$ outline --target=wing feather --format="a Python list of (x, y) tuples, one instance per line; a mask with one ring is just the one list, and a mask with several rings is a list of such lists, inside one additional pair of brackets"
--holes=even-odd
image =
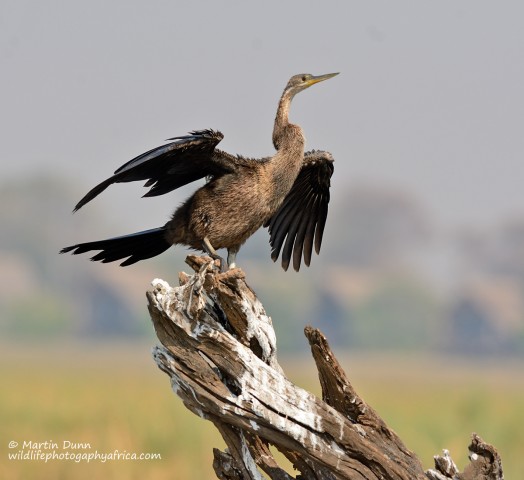
[(76, 205), (74, 212), (100, 194), (111, 184), (136, 181), (146, 180), (145, 186), (150, 190), (143, 196), (154, 196), (163, 194), (199, 179), (209, 176), (214, 176), (223, 174), (234, 169), (236, 157), (220, 151), (215, 148), (223, 137), (221, 132), (210, 130), (192, 131), (189, 135), (171, 138), (172, 142), (152, 149), (132, 159), (117, 169), (112, 176), (90, 190)]
[[(281, 242), (286, 238), (285, 244), (282, 253), (282, 265), (285, 271), (288, 268), (291, 258), (292, 251), (294, 256), (298, 255), (297, 250), (302, 250), (300, 243), (300, 230), (301, 224), (306, 222), (309, 215), (310, 205), (315, 203), (315, 197), (313, 192), (307, 191), (304, 199), (300, 199), (297, 194), (291, 203), (295, 207), (288, 214), (284, 216), (284, 222), (281, 223), (277, 238), (282, 238)], [(297, 270), (297, 263), (294, 259), (294, 269)]]
[(322, 199), (319, 203), (318, 221), (316, 225), (315, 236), (315, 250), (317, 254), (319, 254), (323, 237), (323, 234), (327, 218), (328, 210), (328, 200)]
[(303, 252), (304, 258), (304, 263), (309, 267), (311, 261), (313, 248), (314, 238), (316, 223), (316, 217), (318, 209), (318, 205), (316, 205), (312, 215), (308, 218), (308, 222), (306, 230), (304, 237), (304, 248)]
[(297, 203), (289, 202), (286, 209), (282, 210), (272, 229), (270, 229), (270, 241), (272, 249), (272, 253), (271, 258), (275, 261), (277, 260), (281, 249), (289, 229), (290, 219), (294, 218), (299, 213), (300, 207)]
[(305, 153), (303, 165), (290, 191), (277, 211), (264, 225), (269, 231), (272, 251), (271, 258), (276, 261), (282, 251), (282, 266), (286, 271), (292, 258), (294, 270), (299, 271), (302, 257), (306, 266), (310, 265), (313, 246), (318, 255), (321, 245), (328, 212), (330, 180), (334, 170), (332, 154), (318, 150)]
[(308, 235), (312, 238), (314, 237), (309, 232), (309, 226), (311, 223), (311, 230), (314, 231), (314, 219), (312, 222), (312, 219), (316, 218), (316, 212), (318, 209), (318, 197), (312, 195), (307, 207), (307, 214), (302, 215), (300, 226), (297, 232), (295, 242), (293, 253), (293, 267), (295, 271), (299, 271), (301, 263), (302, 255), (304, 258), (304, 263), (309, 267), (311, 256), (311, 242), (308, 237)]
[(300, 222), (296, 233), (293, 252), (293, 267), (296, 272), (300, 269), (302, 255), (303, 255), (305, 236), (307, 228), (311, 214), (315, 207), (316, 203), (316, 197), (310, 196), (308, 199), (306, 207), (307, 215), (301, 215)]

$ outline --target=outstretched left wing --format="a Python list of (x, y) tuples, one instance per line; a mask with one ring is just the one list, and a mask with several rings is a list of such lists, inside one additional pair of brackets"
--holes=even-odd
[(324, 228), (328, 212), (328, 205), (330, 198), (330, 179), (334, 171), (333, 158), (329, 152), (321, 151), (311, 151), (305, 153), (302, 167), (291, 189), (277, 212), (265, 223), (264, 227), (268, 227), (272, 252), (271, 257), (273, 261), (277, 260), (282, 249), (282, 266), (286, 271), (293, 255), (293, 267), (296, 272), (300, 269), (302, 255), (306, 266), (310, 265), (313, 243), (317, 254), (320, 250)]
[(147, 180), (145, 186), (151, 188), (144, 196), (148, 197), (165, 194), (182, 186), (205, 177), (224, 174), (234, 169), (237, 158), (215, 148), (223, 137), (221, 132), (210, 130), (192, 131), (189, 135), (171, 138), (172, 142), (150, 150), (129, 161), (116, 170), (113, 175), (90, 190), (75, 206), (74, 211), (78, 210), (101, 193), (109, 186), (115, 183), (129, 182)]

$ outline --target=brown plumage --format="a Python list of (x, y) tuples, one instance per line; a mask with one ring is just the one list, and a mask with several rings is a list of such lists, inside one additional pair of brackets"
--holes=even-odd
[(332, 77), (337, 74), (316, 76), (302, 74), (291, 77), (279, 102), (273, 133), (273, 142), (277, 152), (271, 157), (258, 160), (231, 155), (215, 148), (224, 136), (219, 132), (211, 130), (195, 131), (186, 136), (171, 138), (172, 142), (149, 151), (131, 160), (115, 171), (114, 175), (98, 185), (85, 195), (75, 207), (76, 211), (114, 183), (147, 180), (145, 186), (151, 188), (144, 196), (160, 195), (207, 176), (208, 181), (175, 211), (171, 219), (162, 227), (116, 238), (79, 244), (62, 249), (60, 253), (71, 252), (77, 254), (101, 249), (91, 260), (106, 262), (127, 259), (120, 265), (125, 266), (160, 254), (172, 245), (181, 244), (207, 253), (223, 262), (215, 249), (226, 248), (228, 252), (227, 266), (234, 268), (236, 254), (247, 239), (262, 226), (269, 227), (272, 258), (275, 262), (282, 250), (282, 266), (286, 271), (292, 258), (294, 269), (299, 271), (302, 256), (309, 267), (313, 246), (319, 252), (328, 209), (330, 180), (333, 170), (333, 159), (330, 153), (322, 151), (304, 152), (304, 137), (300, 126), (289, 123), (288, 114), (291, 101), (296, 94), (314, 84)]

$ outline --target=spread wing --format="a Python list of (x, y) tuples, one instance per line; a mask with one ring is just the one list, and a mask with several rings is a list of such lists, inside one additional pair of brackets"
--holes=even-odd
[(210, 130), (192, 131), (189, 135), (171, 138), (172, 142), (155, 148), (136, 157), (123, 165), (115, 171), (113, 176), (102, 182), (87, 193), (76, 205), (74, 211), (79, 209), (106, 189), (110, 184), (146, 180), (145, 186), (151, 188), (144, 196), (154, 196), (163, 194), (204, 177), (220, 175), (233, 170), (235, 157), (215, 149), (216, 145), (222, 140), (223, 136), (221, 132)]
[(329, 152), (319, 151), (305, 152), (303, 165), (291, 189), (277, 212), (263, 226), (268, 227), (272, 251), (271, 258), (276, 262), (282, 249), (282, 267), (287, 271), (292, 255), (294, 271), (299, 271), (302, 255), (306, 266), (310, 265), (313, 243), (317, 254), (320, 250), (324, 228), (328, 212), (328, 205), (330, 198), (330, 179), (334, 171), (333, 158)]

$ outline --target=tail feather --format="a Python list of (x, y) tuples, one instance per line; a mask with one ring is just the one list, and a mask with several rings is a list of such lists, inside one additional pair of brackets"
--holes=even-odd
[(100, 261), (104, 263), (127, 259), (119, 265), (127, 266), (142, 260), (156, 256), (168, 249), (171, 245), (165, 238), (166, 226), (122, 236), (98, 241), (83, 243), (63, 248), (60, 252), (60, 254), (70, 252), (75, 255), (92, 251), (101, 250), (91, 258), (92, 261)]

